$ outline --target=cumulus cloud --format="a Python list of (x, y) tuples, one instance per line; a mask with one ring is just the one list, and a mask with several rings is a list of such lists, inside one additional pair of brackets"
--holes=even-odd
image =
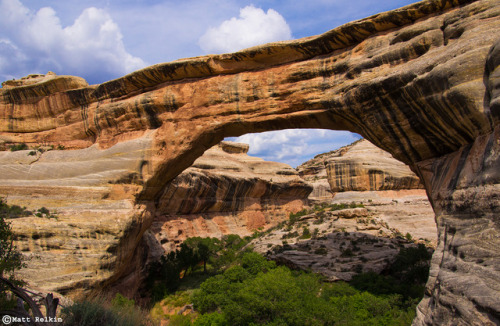
[(6, 79), (17, 78), (30, 73), (45, 73), (50, 70), (60, 74), (69, 74), (81, 76), (92, 82), (100, 82), (120, 76), (145, 66), (147, 64), (141, 59), (133, 56), (125, 50), (119, 27), (105, 10), (92, 7), (85, 9), (72, 25), (63, 27), (55, 11), (49, 7), (42, 8), (34, 13), (27, 8), (18, 0), (0, 0), (0, 78)]
[(283, 162), (295, 167), (303, 163), (318, 154), (330, 151), (351, 143), (362, 137), (358, 135), (347, 131), (338, 131), (315, 129), (286, 129), (288, 130), (275, 131), (252, 134), (246, 134), (236, 138), (230, 138), (229, 140), (250, 144), (249, 155), (260, 157), (266, 160), (272, 161)]
[(291, 39), (292, 37), (290, 28), (286, 21), (277, 11), (270, 9), (266, 12), (251, 5), (240, 9), (239, 18), (234, 17), (223, 22), (220, 26), (209, 28), (205, 34), (199, 39), (199, 45), (205, 52), (216, 53), (232, 52), (253, 46), (270, 42)]

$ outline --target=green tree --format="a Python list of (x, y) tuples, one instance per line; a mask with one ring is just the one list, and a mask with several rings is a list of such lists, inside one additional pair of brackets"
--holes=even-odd
[(166, 255), (162, 256), (160, 260), (152, 263), (149, 266), (149, 272), (146, 281), (146, 285), (152, 292), (152, 296), (154, 300), (161, 300), (168, 292), (172, 292), (176, 290), (180, 284), (180, 274), (183, 268), (182, 267), (177, 256), (178, 251), (174, 252), (171, 252)]
[(197, 255), (199, 261), (203, 262), (204, 269), (204, 273), (208, 272), (207, 271), (207, 262), (211, 259), (209, 258), (215, 257), (216, 253), (221, 249), (221, 241), (216, 238), (210, 238), (192, 237), (185, 240), (184, 243), (193, 249)]
[(0, 277), (4, 277), (6, 273), (7, 274), (11, 274), (15, 271), (19, 269), (23, 266), (21, 254), (17, 250), (13, 243), (13, 235), (11, 229), (10, 223), (5, 221), (4, 217), (0, 217)]
[[(5, 220), (8, 217), (18, 217), (16, 216), (12, 216), (12, 209), (0, 197), (0, 204), (1, 208), (0, 213), (0, 277), (7, 279), (15, 285), (20, 286), (25, 283), (15, 277), (15, 272), (24, 266), (21, 254), (17, 250), (13, 243), (14, 239), (14, 236), (11, 229), (11, 224)], [(0, 283), (0, 306), (5, 307), (11, 306), (14, 303), (7, 299), (7, 294), (8, 288), (4, 283)]]
[(204, 272), (205, 274), (207, 270), (206, 267), (207, 262), (210, 257), (211, 252), (209, 246), (203, 243), (199, 243), (198, 246), (198, 255), (201, 260), (202, 261), (203, 261)]
[(269, 261), (261, 255), (255, 252), (249, 252), (251, 253), (246, 253), (242, 256), (241, 261), (241, 266), (248, 271), (251, 275), (256, 275), (260, 272), (266, 272), (272, 269), (276, 268), (276, 263), (273, 261)]
[(191, 268), (191, 272), (200, 260), (199, 257), (195, 251), (189, 246), (185, 243), (181, 243), (180, 249), (177, 254), (177, 256), (182, 268), (184, 271), (184, 275), (187, 275), (189, 268)]

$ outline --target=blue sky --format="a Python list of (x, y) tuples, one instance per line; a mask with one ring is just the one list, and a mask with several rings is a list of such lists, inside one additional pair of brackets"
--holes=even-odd
[[(416, 1), (391, 0), (383, 1), (357, 0), (310, 0), (306, 1), (238, 0), (99, 0), (80, 1), (76, 0), (0, 0), (0, 81), (21, 77), (29, 74), (53, 71), (61, 75), (75, 75), (83, 77), (91, 84), (107, 81), (152, 64), (206, 54), (230, 52), (259, 44), (320, 34), (345, 23), (381, 12), (405, 6)], [(359, 136), (346, 132), (311, 130), (281, 131), (242, 136), (237, 139), (251, 144), (250, 154), (272, 160), (285, 162), (295, 166), (319, 153), (329, 151), (354, 141)]]

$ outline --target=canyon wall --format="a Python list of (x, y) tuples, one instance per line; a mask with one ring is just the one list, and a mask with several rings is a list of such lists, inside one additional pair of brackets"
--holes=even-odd
[[(89, 274), (85, 282), (88, 287), (121, 283), (130, 273), (131, 262), (137, 262), (139, 244), (161, 204), (161, 199), (170, 182), (208, 149), (228, 136), (238, 136), (246, 133), (291, 128), (321, 128), (356, 132), (407, 165), (421, 178), (436, 215), (439, 233), (425, 299), (420, 303), (414, 324), (464, 325), (475, 324), (493, 325), (500, 322), (499, 283), (500, 256), (496, 249), (500, 244), (499, 204), (500, 98), (500, 41), (497, 32), (500, 28), (500, 7), (497, 0), (428, 0), (344, 25), (318, 36), (260, 46), (229, 54), (191, 58), (152, 66), (103, 84), (88, 86), (77, 77), (52, 77), (30, 85), (6, 87), (0, 90), (0, 140), (5, 144), (26, 142), (30, 145), (53, 145), (75, 150), (97, 149), (110, 150), (124, 142), (149, 140), (142, 159), (131, 170), (116, 168), (130, 177), (118, 178), (106, 166), (97, 167), (93, 176), (114, 181), (101, 183), (105, 189), (102, 199), (124, 201), (124, 210), (117, 219), (125, 224), (119, 229), (117, 246), (109, 250), (109, 260), (101, 265), (108, 273), (95, 278)], [(35, 205), (37, 193), (29, 182), (19, 182), (19, 187), (5, 186), (2, 194), (30, 205)], [(30, 170), (10, 166), (5, 179), (22, 180)], [(82, 179), (63, 170), (53, 169), (48, 171), (53, 179)], [(78, 207), (79, 196), (66, 197), (76, 203), (65, 207)], [(108, 217), (91, 210), (100, 220)]]
[(290, 212), (295, 213), (308, 204), (307, 198), (313, 188), (300, 178), (296, 170), (284, 163), (270, 162), (246, 155), (249, 145), (224, 141), (205, 152), (194, 164), (179, 175), (165, 188), (159, 202), (151, 230), (165, 251), (174, 250), (180, 242), (188, 237), (200, 236), (205, 237), (220, 237), (226, 234), (250, 235), (256, 230), (266, 229), (288, 218)]
[(415, 189), (424, 188), (419, 179), (408, 166), (401, 162), (396, 160), (387, 152), (378, 148), (366, 140), (362, 139), (354, 143), (333, 151), (319, 155), (297, 167), (300, 176), (313, 185), (314, 189), (311, 198), (315, 199), (332, 198), (335, 192), (354, 191), (370, 191)]

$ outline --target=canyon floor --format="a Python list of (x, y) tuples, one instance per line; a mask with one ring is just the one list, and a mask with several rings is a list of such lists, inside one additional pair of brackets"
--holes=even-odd
[(349, 192), (336, 194), (332, 201), (316, 204), (298, 214), (292, 214), (291, 219), (270, 230), (252, 242), (256, 251), (267, 255), (269, 258), (293, 268), (313, 271), (327, 277), (331, 281), (342, 280), (349, 281), (356, 273), (372, 271), (378, 273), (382, 272), (394, 258), (402, 248), (422, 243), (431, 248), (435, 248), (437, 235), (433, 212), (423, 190), (412, 190), (365, 192)]

